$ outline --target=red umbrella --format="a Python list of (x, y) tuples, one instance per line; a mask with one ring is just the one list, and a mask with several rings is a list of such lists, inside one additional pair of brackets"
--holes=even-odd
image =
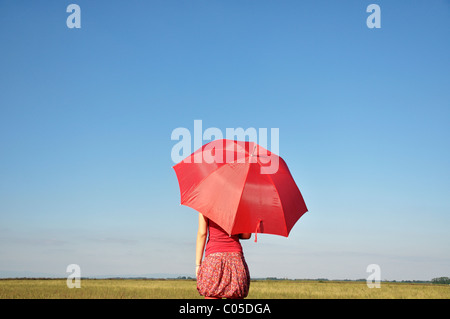
[(280, 235), (287, 237), (295, 223), (307, 210), (304, 200), (286, 164), (282, 158), (253, 142), (245, 142), (222, 139), (213, 141), (203, 146), (179, 163), (173, 167), (178, 179), (181, 197), (181, 204), (193, 208), (222, 227), (230, 235), (244, 233), (263, 233)]

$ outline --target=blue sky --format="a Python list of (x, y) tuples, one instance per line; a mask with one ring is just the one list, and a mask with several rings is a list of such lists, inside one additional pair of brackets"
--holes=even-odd
[[(280, 128), (280, 155), (285, 159), (310, 209), (294, 227), (289, 238), (264, 235), (243, 244), (252, 277), (269, 277), (349, 279), (367, 278), (366, 265), (380, 264), (382, 280), (423, 280), (450, 275), (449, 122), (450, 118), (449, 61), (450, 48), (449, 27), (450, 10), (449, 1), (75, 1), (81, 8), (81, 29), (69, 29), (66, 25), (68, 1), (0, 1), (0, 276), (13, 272), (66, 275), (66, 265), (80, 264), (82, 276), (159, 274), (193, 274), (197, 215), (192, 209), (179, 205), (179, 190), (170, 155), (174, 144), (169, 136), (177, 126), (193, 130), (194, 120), (202, 120), (203, 128)], [(381, 7), (381, 29), (368, 29), (366, 7), (373, 2)]]

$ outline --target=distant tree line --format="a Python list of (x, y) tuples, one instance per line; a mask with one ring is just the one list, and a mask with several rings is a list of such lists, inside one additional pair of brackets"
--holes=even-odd
[[(131, 279), (154, 280), (170, 280), (174, 279), (181, 280), (196, 280), (196, 278), (188, 276), (179, 276), (175, 278), (162, 278), (140, 277), (121, 277), (101, 278), (97, 278), (81, 277), (82, 280), (86, 279), (93, 280), (122, 280)], [(253, 280), (257, 280), (280, 281), (284, 280), (299, 281), (316, 281), (320, 282), (333, 281), (339, 281), (343, 282), (348, 281), (357, 281), (365, 282), (367, 279), (339, 279), (331, 280), (326, 278), (306, 279), (294, 279), (271, 277), (267, 277), (263, 278), (250, 278)], [(422, 280), (403, 280), (399, 281), (395, 280), (383, 280), (383, 282), (404, 283), (421, 283), (444, 284), (450, 284), (450, 277), (438, 277), (431, 280), (432, 281)], [(0, 280), (66, 280), (66, 278), (61, 278), (53, 277), (49, 278), (37, 277), (12, 277), (10, 278), (0, 278)]]
[(439, 278), (434, 278), (430, 281), (434, 284), (450, 284), (450, 278), (448, 277), (437, 277)]

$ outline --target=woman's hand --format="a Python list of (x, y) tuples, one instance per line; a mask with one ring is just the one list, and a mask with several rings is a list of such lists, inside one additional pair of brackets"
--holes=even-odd
[(196, 276), (197, 278), (198, 274), (200, 268), (200, 265), (196, 265)]

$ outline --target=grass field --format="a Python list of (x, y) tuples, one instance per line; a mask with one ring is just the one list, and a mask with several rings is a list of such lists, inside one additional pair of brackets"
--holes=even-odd
[[(203, 298), (197, 293), (195, 280), (162, 280), (128, 279), (124, 280), (116, 279), (104, 279), (100, 280), (88, 279), (81, 279), (81, 288), (68, 288), (64, 279), (45, 280), (37, 279), (31, 280), (9, 279), (0, 281), (0, 299), (11, 299), (15, 298), (26, 299), (54, 298), (63, 299), (69, 298), (78, 299), (120, 299), (124, 298), (139, 299), (145, 298), (150, 299), (190, 299)], [(330, 299), (334, 298), (343, 299), (351, 298), (356, 299), (450, 299), (450, 285), (394, 283), (381, 283), (381, 288), (368, 288), (365, 282), (311, 281), (262, 281), (251, 281), (250, 291), (248, 299)]]

